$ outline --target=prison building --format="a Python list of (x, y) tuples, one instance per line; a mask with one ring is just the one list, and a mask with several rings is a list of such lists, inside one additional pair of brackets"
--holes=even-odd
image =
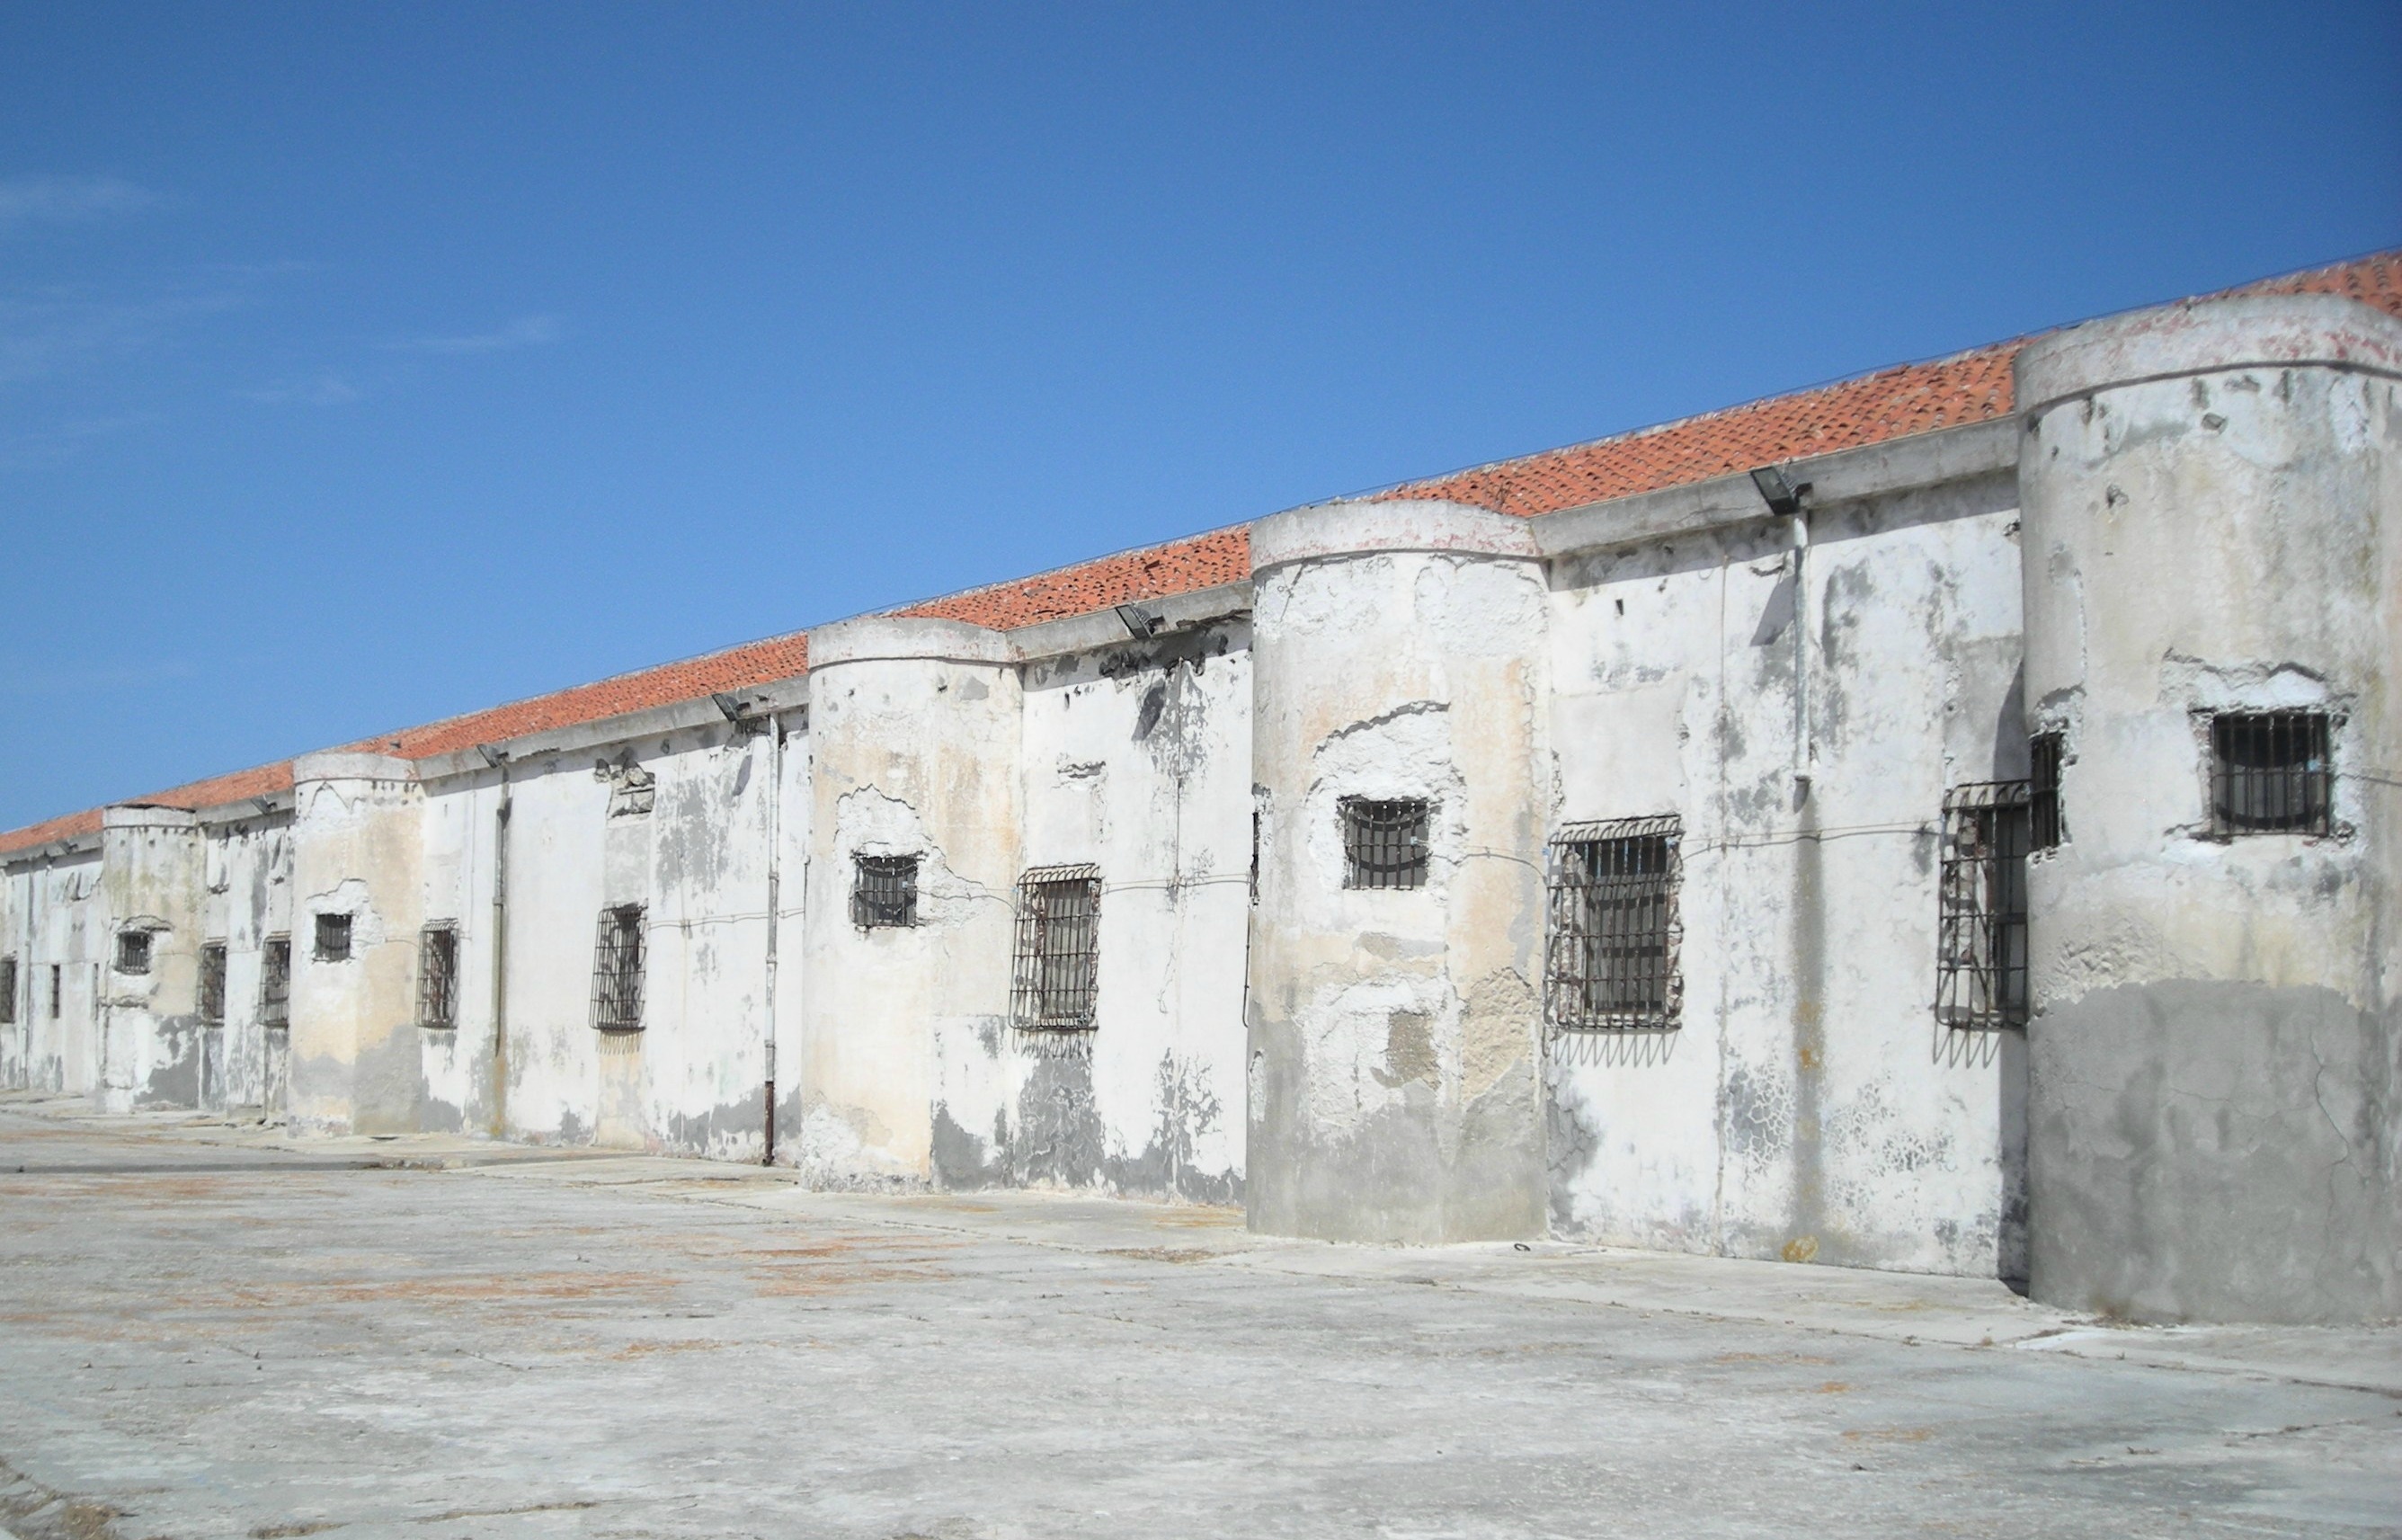
[(10, 1088), (283, 1120), (301, 1133), (449, 1131), (781, 1164), (827, 1187), (1031, 1186), (1239, 1205), (1263, 1232), (1388, 1243), (1548, 1238), (2022, 1282), (2039, 1300), (2155, 1320), (2353, 1321), (2402, 1314), (2401, 801), (2402, 253), (2391, 253), (1255, 521), (627, 675), (73, 815), (0, 837), (0, 1070)]

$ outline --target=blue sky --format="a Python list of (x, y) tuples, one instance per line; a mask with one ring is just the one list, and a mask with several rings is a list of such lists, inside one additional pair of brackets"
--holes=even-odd
[(1938, 7), (119, 6), (83, 1), (0, 11), (0, 826), (873, 608), (1249, 518), (1325, 496), (1570, 441), (2402, 242), (2402, 6), (2371, 4)]

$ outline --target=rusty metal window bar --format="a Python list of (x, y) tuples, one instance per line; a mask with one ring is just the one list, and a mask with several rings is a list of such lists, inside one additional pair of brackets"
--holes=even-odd
[(288, 1027), (291, 975), (291, 943), (288, 936), (273, 936), (265, 939), (262, 954), (261, 985), (259, 1016), (262, 1026), (271, 1028)]
[(1087, 865), (1029, 869), (1018, 884), (1012, 1009), (1013, 1022), (1023, 1029), (1089, 1029), (1096, 1025), (1101, 879), (1097, 867)]
[(2064, 825), (2062, 810), (2062, 772), (2064, 756), (2064, 735), (2055, 731), (2035, 734), (2030, 742), (2029, 813), (2031, 851), (2046, 851), (2057, 848), (2064, 839)]
[(856, 855), (854, 883), (851, 895), (852, 923), (863, 929), (914, 927), (918, 923), (918, 884), (919, 857), (916, 855)]
[(600, 913), (592, 991), (592, 1014), (595, 1029), (612, 1032), (641, 1030), (642, 1024), (645, 948), (643, 906), (623, 905), (605, 908)]
[(150, 971), (153, 948), (152, 935), (146, 930), (130, 929), (119, 932), (117, 936), (115, 971), (128, 975), (144, 975)]
[(341, 962), (350, 960), (352, 950), (353, 916), (345, 913), (322, 913), (315, 916), (313, 959), (320, 962)]
[(2024, 1026), (2028, 1016), (2026, 862), (2030, 831), (2030, 784), (2024, 781), (1964, 784), (1945, 794), (1940, 878), (1936, 1016), (1945, 1025), (1965, 1030), (1992, 1030)]
[(1547, 1015), (1554, 1026), (1573, 1030), (1667, 1030), (1679, 1024), (1682, 992), (1679, 907), (1681, 819), (1667, 815), (1568, 825), (1553, 838), (1549, 849), (1549, 921), (1545, 968)]
[(2333, 834), (2329, 715), (2318, 713), (2217, 714), (2211, 718), (2212, 830), (2216, 837), (2281, 833), (2324, 836)]
[(0, 957), (0, 1024), (14, 1024), (18, 1019), (19, 969), (18, 960), (13, 956)]
[(1430, 804), (1423, 799), (1382, 800), (1346, 797), (1337, 803), (1343, 825), (1346, 889), (1418, 889), (1426, 886)]
[(418, 989), (418, 1020), (422, 1028), (440, 1030), (453, 1029), (457, 1026), (456, 1010), (458, 961), (458, 940), (456, 927), (449, 923), (426, 925), (421, 936)]
[(223, 1025), (226, 1016), (227, 982), (227, 948), (225, 942), (203, 943), (200, 950), (198, 997), (198, 1011), (200, 1020), (206, 1025)]

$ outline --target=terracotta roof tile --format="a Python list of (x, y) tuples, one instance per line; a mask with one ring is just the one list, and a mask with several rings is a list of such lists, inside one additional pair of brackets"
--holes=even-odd
[[(1998, 417), (2012, 409), (2010, 367), (2022, 339), (1594, 441), (1409, 483), (1376, 494), (1380, 498), (1439, 497), (1529, 516), (1736, 472), (1776, 462)], [(422, 757), (771, 682), (807, 672), (806, 633), (795, 632), (357, 742), (348, 749)], [(1005, 630), (1240, 580), (1249, 575), (1248, 526), (1237, 526), (906, 606), (890, 613), (952, 618)], [(2229, 294), (2341, 293), (2402, 318), (2402, 250), (2225, 290)], [(290, 762), (278, 762), (130, 800), (199, 809), (289, 788)], [(0, 834), (0, 853), (96, 831), (101, 814), (94, 809)]]

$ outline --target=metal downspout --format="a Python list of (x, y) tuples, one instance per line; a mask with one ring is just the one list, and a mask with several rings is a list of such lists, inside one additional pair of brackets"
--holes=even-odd
[(769, 770), (766, 804), (767, 845), (766, 937), (765, 950), (764, 1136), (763, 1166), (774, 1166), (777, 1148), (776, 1115), (780, 848), (780, 796), (785, 728), (780, 718), (771, 716), (766, 724), (769, 742)]
[(488, 1101), (490, 1108), (490, 1135), (497, 1140), (507, 1137), (506, 1102), (508, 1082), (506, 999), (508, 849), (513, 803), (507, 753), (479, 746), (479, 753), (500, 771), (500, 799), (495, 812), (492, 916), (492, 999), (493, 1040)]

